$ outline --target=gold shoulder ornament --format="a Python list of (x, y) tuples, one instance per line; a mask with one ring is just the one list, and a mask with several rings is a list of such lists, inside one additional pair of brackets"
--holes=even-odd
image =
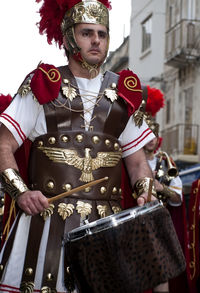
[(143, 100), (139, 108), (134, 112), (133, 117), (134, 121), (136, 126), (141, 127), (141, 126), (143, 123), (143, 121), (145, 117), (144, 108), (145, 108), (145, 104), (146, 104), (144, 100)]

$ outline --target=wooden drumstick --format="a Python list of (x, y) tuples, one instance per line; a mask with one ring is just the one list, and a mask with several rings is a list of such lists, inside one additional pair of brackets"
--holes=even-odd
[(153, 183), (153, 179), (150, 179), (149, 186), (148, 194), (147, 198), (147, 202), (151, 202), (152, 191)]
[(109, 177), (103, 177), (105, 178), (101, 178), (87, 183), (83, 185), (77, 187), (73, 189), (66, 192), (62, 193), (58, 195), (48, 199), (48, 202), (51, 203), (57, 200), (68, 196), (76, 192), (78, 192), (88, 187), (90, 187), (97, 184), (102, 182), (109, 179), (107, 178)]

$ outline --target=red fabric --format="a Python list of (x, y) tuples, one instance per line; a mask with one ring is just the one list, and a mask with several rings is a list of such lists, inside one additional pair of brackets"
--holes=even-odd
[(164, 96), (162, 92), (158, 89), (156, 88), (152, 88), (148, 85), (147, 84), (147, 89), (148, 93), (147, 100), (146, 104), (145, 111), (154, 117), (159, 110), (164, 107)]
[(189, 254), (188, 243), (187, 222), (186, 209), (184, 195), (183, 197), (183, 201), (181, 206), (176, 207), (170, 206), (168, 204), (168, 209), (171, 215), (174, 226), (180, 243), (185, 256), (186, 262), (186, 269), (182, 274), (175, 278), (171, 280), (169, 280), (169, 289), (170, 293), (178, 293), (176, 292), (186, 293), (190, 292), (189, 289), (189, 276), (188, 272), (189, 268)]
[(12, 100), (12, 97), (9, 95), (6, 96), (2, 94), (0, 94), (0, 114), (3, 113), (4, 110), (8, 107)]
[(129, 116), (135, 112), (139, 107), (142, 101), (142, 91), (140, 81), (137, 75), (132, 72), (133, 71), (127, 70), (122, 70), (122, 71), (118, 73), (120, 75), (118, 83), (118, 94), (121, 98), (125, 99), (128, 104), (128, 114)]
[(154, 151), (155, 154), (157, 151), (158, 151), (162, 144), (163, 138), (159, 136), (158, 139), (159, 139), (157, 147)]
[(194, 181), (192, 185), (189, 202), (189, 209), (188, 213), (189, 221), (189, 226), (188, 230), (189, 236), (189, 263), (190, 261), (189, 271), (190, 293), (195, 293), (199, 292), (199, 288), (197, 288), (197, 283), (199, 283), (200, 279), (200, 216), (199, 212), (200, 202), (200, 179), (199, 179), (195, 181)]
[(41, 105), (49, 102), (57, 98), (58, 96), (61, 84), (61, 76), (58, 70), (55, 66), (47, 64), (40, 64), (36, 70), (34, 72), (30, 85), (33, 93)]
[[(67, 6), (70, 1), (66, 0), (61, 1), (61, 0), (58, 1), (54, 0), (44, 0), (42, 6), (39, 11), (41, 19), (39, 23), (38, 24), (40, 34), (46, 34), (47, 36), (47, 40), (49, 44), (52, 44), (52, 40), (59, 44), (60, 49), (63, 43), (63, 36), (62, 34), (60, 25), (64, 17), (64, 15), (67, 10)], [(36, 2), (41, 2), (40, 0), (36, 0)]]

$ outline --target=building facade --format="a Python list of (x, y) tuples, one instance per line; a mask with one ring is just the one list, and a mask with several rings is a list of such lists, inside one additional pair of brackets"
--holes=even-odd
[(165, 65), (163, 75), (165, 90), (166, 107), (164, 111), (163, 120), (164, 128), (162, 132), (165, 142), (164, 147), (172, 153), (178, 163), (179, 161), (181, 166), (199, 162), (200, 142), (199, 134), (200, 118), (199, 112), (200, 102), (200, 15), (200, 1), (196, 0), (166, 0), (166, 10), (165, 49)]
[(181, 172), (185, 174), (185, 169), (187, 174), (186, 187), (190, 185), (188, 178), (192, 175), (193, 181), (197, 178), (196, 169), (200, 160), (200, 116), (199, 112), (200, 108), (200, 0), (132, 0), (132, 8), (131, 18), (130, 35), (118, 49), (110, 54), (103, 69), (117, 71), (127, 67), (134, 71), (140, 78), (143, 84), (148, 84), (153, 87), (161, 89), (165, 96), (165, 107), (158, 114), (156, 118), (160, 126), (161, 136), (163, 137), (162, 150), (172, 155)]

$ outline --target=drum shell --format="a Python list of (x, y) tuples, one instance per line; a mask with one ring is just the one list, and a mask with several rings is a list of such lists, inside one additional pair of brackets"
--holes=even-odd
[(109, 293), (113, 291), (116, 293), (125, 293), (140, 292), (154, 287), (159, 284), (177, 276), (185, 270), (185, 259), (179, 242), (169, 213), (166, 208), (162, 207), (152, 212), (141, 215), (117, 226), (84, 237), (76, 240), (66, 242), (66, 254), (65, 258), (66, 264), (70, 267), (80, 292), (86, 293)]

